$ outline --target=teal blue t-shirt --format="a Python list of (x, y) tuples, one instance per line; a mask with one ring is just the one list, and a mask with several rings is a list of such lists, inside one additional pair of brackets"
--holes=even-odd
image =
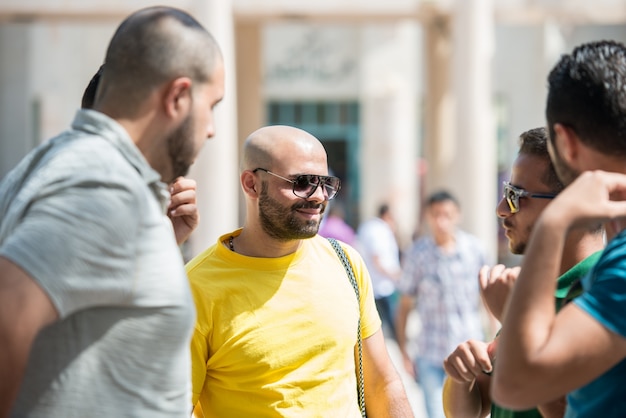
[[(577, 296), (581, 293), (582, 289), (578, 286), (582, 278), (590, 271), (600, 258), (602, 250), (592, 254), (578, 263), (558, 278), (557, 283), (557, 288), (555, 292), (555, 299), (557, 311), (568, 301)], [(534, 408), (526, 411), (514, 411), (504, 408), (492, 403), (491, 412), (491, 418), (543, 418), (538, 410)]]
[[(583, 294), (574, 300), (575, 304), (586, 312), (606, 328), (626, 338), (626, 231), (623, 231), (609, 243), (597, 263), (588, 276), (583, 279)], [(606, 418), (626, 416), (626, 360), (622, 360), (612, 368), (588, 384), (572, 392), (567, 396), (568, 406), (565, 416), (569, 418), (590, 417), (599, 417)]]

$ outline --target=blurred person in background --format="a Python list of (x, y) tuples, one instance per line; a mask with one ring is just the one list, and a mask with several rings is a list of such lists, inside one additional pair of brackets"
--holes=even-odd
[(341, 202), (335, 200), (329, 203), (327, 212), (323, 219), (318, 233), (323, 237), (336, 239), (352, 246), (355, 246), (356, 235), (354, 230), (345, 220), (345, 211)]
[(384, 326), (389, 336), (396, 340), (395, 321), (396, 304), (395, 300), (397, 284), (401, 276), (400, 253), (395, 233), (396, 225), (389, 205), (385, 203), (379, 206), (377, 216), (363, 222), (357, 230), (358, 248), (362, 255), (371, 277), (376, 306)]
[[(458, 200), (448, 192), (443, 190), (432, 193), (427, 199), (424, 213), (429, 232), (416, 240), (405, 254), (403, 265), (403, 272), (399, 287), (401, 295), (397, 318), (397, 329), (398, 341), (405, 368), (410, 375), (414, 376), (424, 392), (425, 405), (429, 418), (439, 418), (444, 416), (442, 401), (442, 391), (445, 375), (443, 360), (458, 344), (469, 339), (483, 339), (480, 296), (477, 278), (480, 269), (487, 262), (482, 243), (475, 237), (457, 228), (461, 215)], [(417, 337), (417, 354), (413, 359), (407, 345), (406, 329), (407, 319), (415, 305), (422, 326)]]

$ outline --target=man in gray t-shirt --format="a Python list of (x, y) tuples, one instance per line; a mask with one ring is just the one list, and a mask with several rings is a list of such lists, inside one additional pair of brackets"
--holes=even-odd
[(171, 222), (166, 215), (170, 197), (166, 184), (185, 174), (206, 138), (213, 136), (213, 108), (223, 97), (223, 60), (212, 36), (184, 11), (156, 6), (132, 14), (119, 26), (108, 48), (102, 78), (92, 110), (79, 110), (70, 129), (33, 150), (0, 182), (0, 416), (31, 417), (187, 417), (191, 409), (189, 340), (196, 314)]

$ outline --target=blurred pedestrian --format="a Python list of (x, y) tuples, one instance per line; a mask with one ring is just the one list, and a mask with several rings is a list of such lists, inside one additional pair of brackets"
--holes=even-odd
[(322, 221), (318, 234), (323, 237), (336, 239), (354, 247), (356, 235), (354, 230), (345, 220), (345, 211), (343, 205), (335, 200), (328, 204), (328, 211), (323, 220)]
[(389, 205), (385, 203), (379, 206), (377, 216), (365, 221), (359, 226), (357, 234), (358, 240), (358, 247), (363, 257), (371, 277), (376, 306), (384, 326), (389, 336), (396, 340), (395, 323), (395, 317), (396, 305), (395, 301), (397, 284), (401, 276), (400, 253), (395, 233), (395, 221)]
[[(417, 239), (405, 255), (402, 278), (400, 284), (401, 297), (397, 317), (398, 340), (406, 371), (415, 376), (424, 393), (425, 407), (430, 418), (443, 417), (442, 391), (445, 375), (442, 361), (459, 344), (467, 339), (483, 339), (480, 310), (481, 304), (477, 279), (478, 273), (487, 260), (481, 243), (477, 238), (459, 229), (460, 209), (457, 200), (448, 191), (438, 191), (428, 197), (425, 209), (425, 218), (429, 231), (427, 235)], [(417, 337), (418, 353), (413, 359), (408, 351), (406, 333), (407, 318), (415, 305), (422, 326)]]

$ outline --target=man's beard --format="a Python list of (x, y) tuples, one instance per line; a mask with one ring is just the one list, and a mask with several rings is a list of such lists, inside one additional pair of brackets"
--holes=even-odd
[[(530, 235), (532, 227), (528, 226), (526, 230), (526, 240), (514, 242), (510, 238), (508, 242), (509, 246), (509, 250), (512, 254), (519, 255), (523, 255), (526, 249), (528, 239)], [(506, 220), (503, 221), (503, 227), (509, 228), (509, 230), (513, 229), (513, 225), (512, 225)], [(520, 234), (515, 234), (518, 235)]]
[(181, 176), (186, 176), (193, 161), (193, 130), (193, 119), (191, 114), (167, 137), (168, 155), (171, 162), (173, 178), (169, 180), (172, 181)]
[[(284, 241), (303, 239), (311, 238), (317, 234), (320, 224), (321, 216), (326, 208), (326, 202), (322, 203), (314, 203), (303, 199), (290, 207), (281, 206), (279, 202), (268, 195), (267, 190), (268, 188), (267, 183), (263, 183), (259, 199), (259, 214), (262, 228), (272, 238)], [(298, 209), (303, 208), (317, 208), (321, 207), (320, 220), (300, 220), (294, 212)]]
[[(527, 241), (520, 241), (516, 243), (510, 242), (510, 251), (512, 254), (519, 255), (523, 255), (525, 252), (527, 245)], [(528, 234), (530, 234), (530, 228), (528, 228)]]

